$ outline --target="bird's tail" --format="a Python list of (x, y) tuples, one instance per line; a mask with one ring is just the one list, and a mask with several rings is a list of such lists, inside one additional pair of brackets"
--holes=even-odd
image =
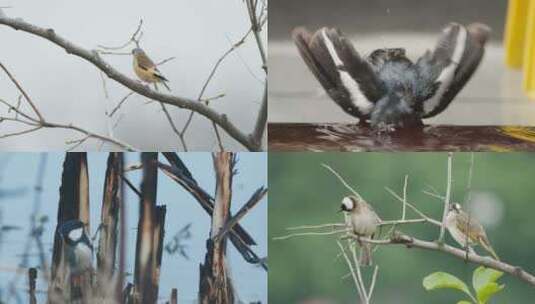
[(361, 253), (360, 257), (359, 262), (362, 266), (371, 266), (372, 264), (372, 245), (369, 243), (363, 242), (359, 245), (361, 245)]
[(168, 79), (161, 75), (157, 73), (154, 73), (154, 76), (161, 81), (158, 82), (162, 84), (166, 87), (166, 88), (168, 91), (172, 91), (171, 90), (167, 83), (165, 83), (169, 80)]
[(490, 242), (489, 241), (485, 239), (481, 239), (480, 242), (482, 246), (486, 251), (490, 253), (495, 260), (500, 261), (499, 257), (498, 256), (490, 244)]
[(165, 86), (168, 91), (171, 92), (171, 90), (167, 83), (165, 82), (167, 81), (162, 81), (161, 83)]

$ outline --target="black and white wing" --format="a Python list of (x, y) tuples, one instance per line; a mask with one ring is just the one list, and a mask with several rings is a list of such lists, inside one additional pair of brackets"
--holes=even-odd
[(442, 112), (465, 85), (474, 73), (482, 59), (484, 52), (484, 48), (490, 34), (490, 28), (485, 25), (477, 23), (472, 24), (466, 27), (459, 24), (452, 23), (445, 28), (433, 52), (427, 52), (420, 58), (416, 64), (418, 70), (428, 91), (421, 104), (422, 118), (432, 117)]
[(292, 35), (300, 54), (307, 65), (331, 98), (346, 112), (361, 119), (368, 119), (376, 103), (384, 94), (384, 90), (379, 79), (368, 62), (359, 56), (349, 41), (336, 29), (322, 28), (312, 35), (304, 28), (296, 28)]

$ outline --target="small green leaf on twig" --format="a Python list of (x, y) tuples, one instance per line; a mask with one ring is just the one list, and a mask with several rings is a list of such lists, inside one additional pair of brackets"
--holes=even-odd
[(425, 277), (423, 281), (423, 285), (426, 290), (430, 290), (446, 288), (450, 288), (459, 290), (465, 293), (470, 296), (472, 296), (466, 284), (462, 281), (453, 275), (443, 272), (435, 272)]

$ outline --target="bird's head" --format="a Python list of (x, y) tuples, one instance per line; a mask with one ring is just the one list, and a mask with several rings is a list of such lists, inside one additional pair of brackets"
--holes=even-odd
[(461, 205), (459, 203), (453, 202), (455, 203), (451, 203), (449, 207), (450, 211), (455, 211), (453, 212), (459, 213), (461, 210)]
[(92, 246), (88, 236), (87, 236), (84, 223), (78, 220), (70, 220), (65, 222), (60, 226), (59, 231), (61, 236), (67, 245), (68, 246), (76, 247), (81, 244), (85, 245), (92, 249)]
[(345, 212), (350, 212), (354, 210), (354, 209), (358, 207), (358, 205), (362, 199), (355, 196), (347, 196), (343, 198), (339, 211), (340, 212), (344, 211)]
[(386, 62), (404, 60), (402, 61), (408, 60), (405, 49), (401, 48), (381, 48), (383, 49), (378, 49), (372, 52), (369, 56), (369, 60), (376, 66), (380, 66)]
[(133, 55), (139, 55), (143, 53), (143, 50), (141, 48), (137, 47), (133, 49), (132, 52)]

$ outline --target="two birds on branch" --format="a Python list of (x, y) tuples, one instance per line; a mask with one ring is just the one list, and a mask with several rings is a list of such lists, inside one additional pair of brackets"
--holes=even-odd
[[(448, 211), (445, 222), (445, 226), (454, 240), (471, 253), (476, 254), (472, 246), (479, 245), (492, 255), (493, 259), (500, 260), (492, 247), (483, 227), (476, 219), (462, 210), (460, 204), (456, 203), (451, 203), (448, 207)], [(340, 211), (347, 213), (346, 222), (347, 226), (350, 227), (353, 233), (358, 236), (373, 239), (381, 222), (381, 220), (370, 204), (367, 203), (363, 198), (355, 196), (347, 196), (342, 201)], [(371, 265), (372, 261), (371, 257), (372, 249), (372, 244), (361, 240), (357, 240), (361, 248), (360, 265)]]

